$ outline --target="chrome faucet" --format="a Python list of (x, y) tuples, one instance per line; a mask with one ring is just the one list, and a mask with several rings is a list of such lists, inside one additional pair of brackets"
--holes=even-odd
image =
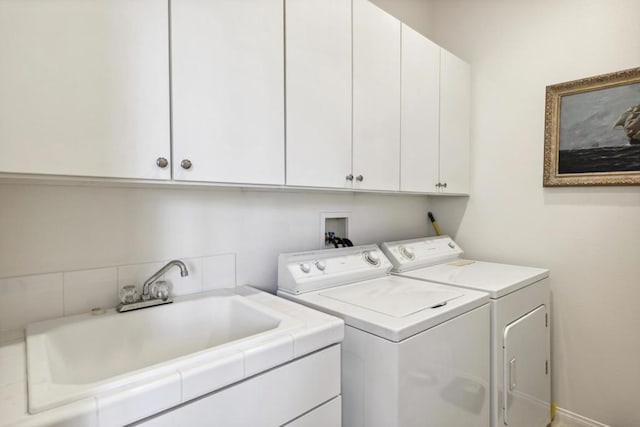
[(189, 275), (188, 270), (186, 266), (182, 261), (176, 260), (172, 260), (147, 279), (144, 283), (142, 289), (142, 293), (141, 297), (143, 301), (147, 301), (155, 297), (149, 293), (149, 286), (153, 283), (170, 269), (174, 266), (176, 266), (180, 268), (181, 277), (185, 277)]
[(122, 300), (122, 303), (117, 306), (116, 311), (123, 312), (145, 308), (170, 303), (174, 301), (170, 298), (168, 285), (163, 281), (156, 281), (171, 268), (175, 266), (180, 268), (181, 277), (185, 277), (189, 275), (188, 269), (182, 261), (176, 260), (172, 260), (147, 279), (144, 283), (142, 289), (142, 294), (139, 299), (134, 286), (125, 286), (123, 290), (130, 293), (127, 298)]

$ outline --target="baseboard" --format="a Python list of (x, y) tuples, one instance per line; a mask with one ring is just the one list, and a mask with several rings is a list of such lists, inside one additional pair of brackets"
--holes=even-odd
[(559, 407), (558, 407), (556, 411), (556, 415), (553, 423), (552, 424), (553, 427), (611, 427), (607, 425), (588, 418)]

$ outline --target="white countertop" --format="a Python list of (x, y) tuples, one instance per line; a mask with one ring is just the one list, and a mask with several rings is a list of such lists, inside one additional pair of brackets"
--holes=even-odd
[[(27, 403), (26, 348), (24, 337), (0, 344), (0, 426), (33, 426), (59, 423), (82, 426), (106, 426), (130, 423), (150, 415), (149, 408), (155, 413), (194, 399), (193, 390), (200, 390), (202, 395), (245, 379), (261, 372), (341, 341), (344, 336), (344, 325), (342, 320), (258, 290), (248, 287), (239, 287), (232, 291), (256, 303), (285, 314), (300, 321), (300, 326), (273, 340), (223, 359), (216, 359), (214, 363), (204, 360), (197, 372), (186, 373), (182, 371), (166, 372), (150, 381), (113, 391), (107, 395), (91, 397), (33, 415), (28, 414)], [(232, 366), (241, 366), (240, 372), (230, 376)], [(192, 393), (187, 396), (184, 391), (187, 383)]]

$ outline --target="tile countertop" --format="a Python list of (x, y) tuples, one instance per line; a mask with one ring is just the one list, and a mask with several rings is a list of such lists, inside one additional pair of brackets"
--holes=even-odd
[[(106, 426), (127, 424), (242, 380), (261, 372), (341, 341), (344, 336), (344, 325), (342, 320), (244, 285), (230, 291), (247, 298), (251, 301), (294, 318), (302, 322), (300, 326), (287, 332), (287, 338), (277, 340), (275, 351), (273, 342), (239, 352), (237, 362), (227, 358), (210, 363), (204, 362), (197, 372), (174, 371), (147, 382), (111, 392), (107, 394), (87, 398), (33, 415), (27, 412), (26, 345), (24, 339), (18, 339), (0, 344), (0, 426), (28, 426), (51, 425), (80, 426)], [(240, 374), (233, 377), (224, 373), (229, 371), (227, 362), (239, 363), (245, 367)], [(185, 395), (185, 389), (190, 389), (191, 393)]]

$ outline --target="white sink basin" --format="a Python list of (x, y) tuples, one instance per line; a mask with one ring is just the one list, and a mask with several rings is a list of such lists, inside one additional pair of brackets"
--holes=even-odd
[(95, 316), (82, 315), (31, 324), (27, 328), (27, 364), (30, 413), (35, 413), (119, 387), (145, 380), (193, 363), (205, 353), (213, 357), (251, 348), (253, 342), (263, 342), (271, 336), (276, 337), (299, 323), (277, 312), (261, 306), (231, 292), (221, 292), (207, 296), (179, 298), (172, 304), (123, 313), (110, 310), (105, 314)]

